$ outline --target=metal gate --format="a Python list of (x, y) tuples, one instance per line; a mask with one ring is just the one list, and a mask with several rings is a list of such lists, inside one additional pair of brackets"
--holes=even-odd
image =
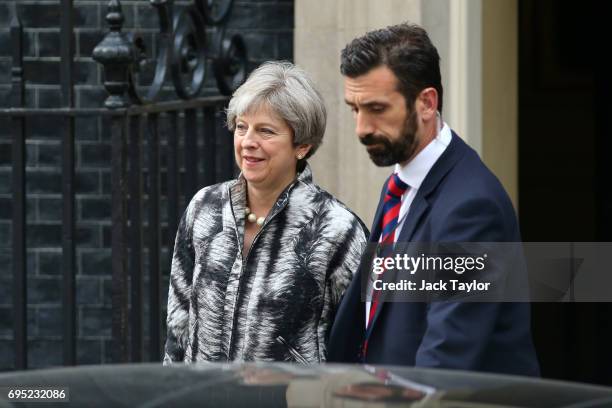
[[(158, 16), (157, 53), (149, 58), (144, 39), (137, 34), (122, 32), (124, 17), (120, 0), (109, 0), (106, 18), (109, 30), (94, 51), (93, 58), (103, 66), (104, 86), (108, 94), (104, 107), (89, 109), (75, 108), (74, 81), (73, 0), (60, 0), (61, 106), (52, 109), (26, 108), (23, 60), (23, 30), (15, 7), (11, 25), (12, 58), (12, 108), (0, 110), (0, 115), (9, 117), (12, 131), (12, 250), (13, 254), (15, 369), (27, 369), (26, 216), (26, 186), (25, 145), (28, 120), (34, 117), (60, 117), (64, 124), (61, 142), (62, 212), (62, 266), (63, 360), (65, 365), (76, 364), (75, 165), (75, 119), (83, 117), (102, 118), (109, 124), (111, 147), (111, 184), (112, 318), (113, 362), (161, 360), (161, 305), (166, 299), (161, 293), (160, 252), (163, 245), (171, 252), (179, 218), (187, 202), (199, 188), (234, 176), (231, 141), (222, 125), (227, 96), (245, 79), (247, 72), (246, 48), (241, 36), (226, 37), (224, 26), (232, 7), (232, 0), (195, 0), (186, 7), (177, 8), (172, 0), (148, 0)], [(214, 75), (220, 96), (200, 97), (202, 86), (208, 74)], [(160, 215), (162, 199), (167, 202), (167, 239), (162, 243)], [(143, 315), (143, 276), (149, 279), (148, 316)], [(172, 85), (177, 97), (160, 101), (160, 96), (168, 87)], [(148, 350), (144, 351), (143, 330), (146, 323), (150, 337)], [(169, 127), (168, 137), (160, 141), (161, 126)], [(160, 174), (160, 156), (165, 158), (166, 176)], [(166, 186), (164, 196), (159, 189), (163, 182)], [(152, 72), (147, 82), (146, 69)], [(143, 267), (145, 254), (148, 268)]]

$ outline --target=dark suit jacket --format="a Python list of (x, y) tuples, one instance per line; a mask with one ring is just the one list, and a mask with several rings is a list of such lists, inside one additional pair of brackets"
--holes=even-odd
[[(337, 313), (328, 344), (328, 361), (449, 368), (528, 375), (539, 375), (539, 368), (530, 333), (530, 305), (525, 303), (415, 302), (382, 303), (374, 320), (365, 360), (361, 359), (360, 353), (365, 333), (365, 306), (361, 299), (361, 267), (346, 293)], [(397, 242), (520, 242), (520, 234), (514, 209), (505, 191), (498, 180), (483, 163), (475, 151), (453, 133), (451, 142), (425, 178), (410, 208)], [(372, 229), (371, 241), (378, 242), (382, 208), (379, 204)]]

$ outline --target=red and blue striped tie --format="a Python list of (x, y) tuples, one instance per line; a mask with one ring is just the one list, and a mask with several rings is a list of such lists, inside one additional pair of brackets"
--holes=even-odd
[(399, 213), (401, 206), (401, 198), (408, 188), (408, 185), (402, 181), (395, 172), (389, 180), (387, 184), (387, 189), (384, 200), (381, 234), (381, 244), (394, 244), (394, 232), (397, 226)]
[[(394, 242), (394, 234), (397, 227), (401, 203), (401, 198), (408, 189), (410, 187), (400, 179), (395, 172), (389, 179), (383, 205), (383, 213), (381, 223), (381, 238), (379, 244), (383, 246), (384, 252), (391, 248)], [(368, 324), (366, 332), (366, 338), (363, 349), (363, 356), (365, 356), (367, 349), (367, 340), (371, 332), (371, 328), (379, 301), (380, 291), (373, 291), (371, 305), (369, 313)]]

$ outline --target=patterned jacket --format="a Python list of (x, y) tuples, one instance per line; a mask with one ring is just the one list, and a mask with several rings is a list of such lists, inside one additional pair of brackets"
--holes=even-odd
[(168, 300), (167, 333), (164, 364), (180, 361), (289, 361), (306, 363), (326, 361), (326, 343), (336, 311), (342, 296), (358, 266), (367, 241), (368, 230), (358, 217), (328, 193), (313, 183), (311, 169), (307, 166), (279, 197), (254, 240), (247, 256), (243, 260), (242, 247), (245, 221), (246, 183), (242, 178), (204, 188), (193, 197), (178, 227), (172, 264)]

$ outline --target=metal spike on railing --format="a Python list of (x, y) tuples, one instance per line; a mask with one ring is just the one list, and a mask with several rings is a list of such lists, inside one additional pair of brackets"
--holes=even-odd
[[(11, 19), (10, 26), (12, 49), (12, 62), (11, 77), (13, 88), (13, 92), (16, 92), (19, 88), (23, 88), (23, 42), (23, 28), (17, 12), (17, 7), (14, 3), (13, 8), (13, 14)], [(13, 102), (15, 106), (20, 106), (23, 102), (21, 97), (18, 101)], [(18, 95), (12, 95), (15, 97)]]

